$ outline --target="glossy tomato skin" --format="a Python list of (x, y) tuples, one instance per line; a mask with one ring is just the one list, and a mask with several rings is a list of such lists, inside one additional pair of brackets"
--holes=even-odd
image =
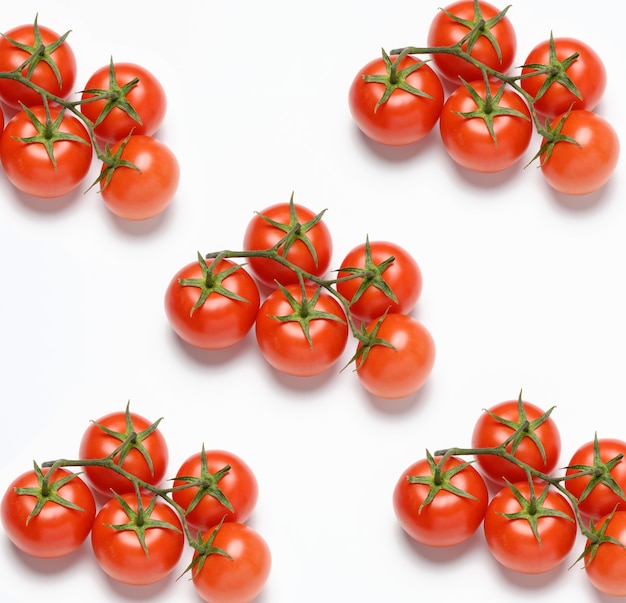
[[(316, 318), (308, 321), (311, 343), (307, 340), (302, 327), (298, 321), (281, 321), (274, 317), (288, 316), (294, 314), (294, 309), (281, 289), (275, 289), (261, 304), (257, 318), (255, 332), (260, 351), (269, 364), (280, 372), (299, 377), (308, 377), (320, 374), (329, 369), (340, 357), (346, 347), (349, 333), (345, 313), (340, 303), (329, 293), (322, 290), (313, 309), (318, 312), (325, 312), (334, 315), (338, 320), (327, 318)], [(302, 298), (301, 285), (290, 285), (284, 288), (299, 302)], [(309, 285), (304, 288), (309, 301), (313, 299), (317, 288)]]
[[(53, 501), (47, 501), (39, 513), (29, 519), (37, 501), (37, 497), (15, 493), (15, 488), (38, 488), (38, 477), (34, 470), (30, 470), (17, 477), (8, 487), (1, 501), (1, 516), (4, 529), (7, 535), (16, 547), (30, 556), (49, 559), (62, 557), (76, 551), (89, 535), (96, 512), (96, 504), (92, 492), (83, 480), (77, 476), (57, 489), (60, 497), (78, 506), (81, 510), (71, 509)], [(49, 479), (53, 482), (72, 474), (67, 469), (58, 468)], [(42, 468), (42, 474), (47, 476), (49, 469)]]
[(131, 135), (127, 140), (119, 141), (110, 149), (113, 154), (117, 153), (121, 145), (125, 145), (121, 154), (121, 159), (128, 161), (138, 168), (138, 170), (125, 166), (115, 169), (110, 180), (103, 179), (99, 182), (102, 198), (107, 208), (118, 217), (129, 220), (146, 220), (161, 214), (169, 205), (176, 193), (180, 178), (180, 168), (176, 156), (166, 144), (152, 137), (144, 135)]
[[(143, 66), (127, 62), (115, 62), (114, 67), (116, 85), (122, 87), (138, 77), (138, 82), (125, 96), (126, 100), (135, 110), (140, 118), (140, 122), (118, 107), (114, 107), (94, 129), (96, 135), (105, 142), (115, 143), (123, 139), (129, 134), (153, 136), (165, 118), (167, 107), (167, 97), (163, 87), (155, 75)], [(84, 89), (109, 90), (110, 80), (110, 65), (106, 65), (95, 71), (89, 78)], [(106, 101), (103, 99), (87, 102), (81, 105), (81, 112), (95, 124), (106, 105)], [(82, 92), (81, 101), (88, 101), (97, 95), (90, 92)]]
[[(91, 538), (92, 547), (98, 564), (107, 575), (119, 582), (132, 585), (146, 585), (155, 583), (167, 576), (176, 566), (182, 555), (185, 543), (181, 522), (173, 508), (159, 498), (149, 515), (149, 519), (166, 522), (175, 528), (161, 527), (151, 527), (144, 530), (148, 556), (143, 549), (137, 534), (134, 530), (116, 530), (110, 526), (128, 524), (130, 517), (116, 498), (112, 498), (102, 506), (94, 521)], [(120, 496), (135, 512), (138, 508), (138, 500), (136, 494), (128, 493)], [(144, 510), (149, 506), (152, 496), (142, 495), (142, 503)]]
[[(217, 486), (228, 500), (233, 508), (232, 512), (216, 498), (207, 493), (193, 509), (186, 512), (185, 516), (188, 523), (194, 527), (205, 531), (223, 521), (232, 521), (243, 523), (250, 517), (256, 505), (258, 498), (258, 484), (255, 474), (247, 463), (234, 453), (224, 450), (209, 450), (204, 453), (206, 457), (206, 468), (212, 475), (227, 466), (231, 467), (226, 474), (217, 482)], [(178, 478), (191, 476), (198, 477), (202, 476), (202, 452), (198, 452), (184, 460), (177, 473), (172, 487), (177, 488), (189, 482)], [(174, 491), (172, 495), (174, 500), (187, 511), (198, 491), (197, 485)]]
[[(57, 97), (66, 98), (73, 92), (77, 73), (77, 64), (75, 56), (70, 44), (66, 40), (59, 47), (48, 54), (57, 66), (60, 76), (60, 82), (50, 66), (44, 61), (40, 61), (31, 74), (31, 81)], [(12, 71), (24, 63), (32, 54), (15, 46), (9, 41), (9, 38), (28, 46), (33, 46), (35, 42), (35, 29), (33, 24), (17, 26), (5, 32), (0, 39), (0, 72)], [(8, 79), (0, 79), (0, 101), (14, 109), (21, 109), (21, 103), (28, 107), (42, 104), (42, 97), (38, 92), (21, 83)], [(46, 46), (56, 42), (61, 36), (50, 28), (37, 24), (41, 38), (41, 43)], [(27, 67), (21, 72), (26, 77)]]
[[(222, 286), (233, 294), (243, 299), (234, 299), (216, 291), (211, 292), (202, 305), (193, 309), (202, 292), (200, 288), (181, 284), (180, 279), (203, 279), (202, 265), (197, 261), (188, 264), (179, 270), (170, 281), (165, 294), (165, 309), (168, 320), (176, 334), (185, 342), (197, 348), (213, 350), (227, 348), (241, 341), (251, 329), (255, 322), (260, 305), (260, 294), (257, 284), (243, 266), (223, 279)], [(222, 259), (216, 268), (218, 273), (236, 266), (232, 261)], [(207, 260), (207, 267), (212, 266), (214, 260)]]
[[(501, 60), (494, 47), (488, 39), (482, 35), (478, 38), (471, 51), (471, 56), (494, 70), (506, 73), (512, 65), (517, 51), (517, 37), (513, 26), (509, 18), (505, 16), (496, 24), (489, 29), (497, 41), (501, 51)], [(470, 29), (464, 25), (459, 23), (446, 14), (446, 11), (462, 19), (473, 21), (475, 17), (474, 0), (462, 0), (453, 3), (438, 12), (432, 21), (427, 36), (428, 47), (447, 46), (456, 44), (469, 33)], [(482, 79), (482, 75), (479, 69), (461, 58), (445, 54), (433, 54), (432, 59), (437, 70), (444, 78), (458, 85), (460, 77), (466, 81)], [(483, 17), (486, 21), (496, 16), (501, 11), (487, 2), (479, 2)], [(466, 43), (463, 48), (467, 50)]]
[[(378, 337), (390, 343), (395, 349), (382, 345), (373, 345), (364, 361), (362, 357), (357, 359), (357, 376), (367, 391), (378, 397), (388, 399), (397, 399), (416, 393), (424, 384), (430, 375), (435, 363), (435, 344), (432, 336), (423, 324), (408, 315), (391, 313), (385, 316), (377, 333)], [(370, 334), (379, 320), (375, 319), (366, 328)], [(358, 344), (357, 350), (362, 349), (362, 343)]]
[[(37, 135), (37, 130), (26, 110), (21, 110), (16, 113), (6, 125), (0, 139), (0, 159), (7, 178), (19, 190), (29, 195), (41, 198), (56, 198), (71, 192), (84, 180), (90, 169), (93, 152), (88, 132), (84, 126), (77, 118), (66, 112), (59, 127), (59, 131), (80, 137), (84, 143), (73, 140), (56, 140), (53, 144), (53, 152), (56, 163), (56, 169), (49, 156), (44, 145), (38, 142), (26, 143), (16, 138), (28, 138)], [(46, 112), (42, 105), (29, 107), (37, 120), (45, 124), (46, 120)], [(50, 107), (50, 117), (53, 123), (61, 113), (60, 108)]]
[[(387, 67), (382, 57), (370, 62), (361, 69), (354, 79), (349, 90), (349, 108), (357, 126), (369, 138), (384, 145), (397, 146), (412, 144), (421, 140), (431, 131), (437, 122), (444, 100), (444, 91), (441, 81), (433, 69), (425, 63), (406, 77), (406, 83), (428, 96), (417, 95), (397, 87), (385, 103), (377, 105), (385, 91), (385, 84), (376, 82), (366, 82), (363, 75), (386, 75)], [(398, 70), (402, 70), (419, 62), (411, 56), (404, 56), (396, 66)], [(397, 58), (391, 57), (395, 65)]]
[[(605, 515), (597, 521), (596, 528), (598, 529), (608, 522), (605, 532), (605, 536), (616, 539), (622, 546), (609, 542), (604, 542), (599, 545), (592, 559), (590, 551), (584, 557), (586, 575), (594, 587), (599, 591), (605, 594), (616, 597), (626, 597), (626, 547), (626, 511), (616, 511), (613, 516)], [(590, 545), (591, 541), (587, 540), (586, 545)]]
[[(524, 574), (538, 574), (547, 572), (555, 568), (565, 560), (575, 544), (578, 529), (574, 513), (567, 499), (555, 489), (551, 487), (542, 506), (565, 514), (568, 518), (557, 516), (544, 516), (538, 518), (538, 531), (541, 541), (541, 545), (532, 531), (530, 522), (525, 518), (508, 518), (502, 515), (521, 512), (522, 508), (508, 484), (492, 498), (486, 512), (483, 526), (486, 540), (490, 551), (496, 560), (506, 568)], [(530, 484), (526, 481), (513, 484), (527, 501), (530, 496)], [(536, 484), (537, 497), (546, 484)]]
[(559, 192), (568, 195), (585, 195), (598, 190), (608, 182), (617, 167), (620, 151), (620, 143), (616, 131), (604, 118), (593, 112), (585, 110), (573, 110), (567, 115), (558, 116), (551, 124), (554, 129), (562, 119), (566, 119), (561, 129), (561, 134), (568, 136), (577, 141), (578, 145), (565, 141), (557, 142), (549, 156), (545, 152), (540, 156), (542, 174), (550, 186)]
[[(484, 478), (469, 464), (450, 478), (450, 483), (470, 496), (465, 497), (441, 488), (430, 503), (423, 505), (430, 490), (430, 485), (419, 483), (411, 483), (407, 478), (411, 476), (433, 476), (428, 459), (422, 459), (409, 466), (402, 474), (393, 491), (393, 507), (400, 524), (406, 533), (416, 541), (429, 546), (438, 547), (454, 546), (467, 540), (474, 534), (482, 522), (489, 500), (489, 494)], [(449, 457), (441, 468), (444, 472), (465, 462), (455, 457)], [(440, 462), (440, 457), (433, 457), (436, 462)]]
[[(259, 533), (246, 525), (238, 522), (226, 522), (220, 526), (212, 544), (226, 552), (230, 558), (220, 554), (209, 554), (201, 567), (192, 569), (193, 584), (202, 600), (208, 603), (247, 603), (253, 600), (261, 593), (269, 578), (272, 561), (271, 552), (267, 543)], [(194, 558), (199, 554), (196, 550)]]

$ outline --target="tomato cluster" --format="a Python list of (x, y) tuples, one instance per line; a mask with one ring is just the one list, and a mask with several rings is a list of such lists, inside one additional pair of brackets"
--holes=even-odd
[(626, 597), (626, 458), (626, 441), (613, 438), (595, 438), (576, 449), (563, 473), (556, 470), (561, 454), (561, 436), (551, 415), (554, 407), (544, 410), (523, 399), (520, 391), (519, 399), (505, 401), (486, 409), (474, 424), (471, 448), (453, 448), (430, 453), (407, 468), (397, 481), (392, 498), (395, 514), (404, 531), (418, 543), (435, 547), (453, 546), (469, 540), (481, 526), (486, 545), (496, 561), (508, 569), (523, 574), (544, 574), (564, 563), (575, 546), (579, 529), (586, 537), (586, 547), (577, 560), (584, 560), (584, 568), (591, 582), (602, 592)]
[[(551, 36), (530, 50), (522, 67), (511, 69), (517, 50), (517, 35), (508, 14), (509, 6), (501, 10), (482, 0), (459, 0), (440, 10), (430, 22), (427, 47), (408, 47), (387, 53), (365, 65), (356, 75), (349, 89), (349, 106), (356, 124), (366, 136), (383, 145), (409, 145), (422, 140), (439, 123), (440, 140), (453, 161), (467, 170), (484, 173), (501, 172), (517, 164), (524, 156), (537, 132), (541, 137), (532, 161), (538, 158), (545, 181), (558, 192), (569, 195), (583, 195), (598, 190), (609, 180), (617, 165), (620, 147), (616, 132), (608, 122), (594, 111), (605, 91), (607, 78), (603, 61), (590, 46), (578, 39)], [(432, 67), (423, 59), (418, 55), (431, 55)]]

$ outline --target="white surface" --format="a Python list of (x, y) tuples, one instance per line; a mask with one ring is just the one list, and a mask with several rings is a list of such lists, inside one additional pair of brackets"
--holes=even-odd
[[(468, 444), (473, 424), (483, 408), (523, 392), (526, 399), (544, 407), (553, 406), (563, 440), (562, 463), (597, 430), (601, 436), (624, 437), (623, 368), (626, 362), (626, 291), (623, 286), (626, 212), (623, 165), (602, 192), (572, 201), (550, 191), (535, 166), (487, 178), (460, 171), (446, 157), (435, 131), (424, 143), (405, 149), (382, 148), (363, 139), (350, 118), (346, 91), (358, 69), (386, 48), (425, 44), (428, 25), (440, 3), (399, 1), (382, 9), (380, 2), (323, 0), (310, 5), (282, 0), (208, 3), (110, 2), (105, 6), (73, 1), (50, 4), (25, 0), (2, 7), (2, 31), (34, 19), (62, 33), (67, 30), (79, 63), (78, 85), (111, 58), (142, 63), (160, 77), (169, 97), (169, 111), (158, 136), (177, 152), (183, 177), (175, 202), (163, 216), (146, 223), (126, 223), (111, 216), (94, 191), (58, 201), (39, 201), (18, 195), (0, 174), (0, 237), (3, 290), (0, 315), (3, 425), (0, 467), (0, 487), (37, 462), (75, 454), (87, 422), (131, 402), (131, 409), (161, 422), (170, 446), (170, 475), (202, 445), (231, 449), (256, 470), (261, 498), (250, 523), (265, 536), (273, 552), (273, 572), (259, 603), (417, 601), (429, 590), (441, 601), (505, 601), (601, 600), (578, 567), (538, 577), (521, 577), (502, 570), (488, 553), (480, 531), (470, 542), (452, 550), (429, 550), (409, 543), (392, 514), (391, 492), (401, 472), (428, 449)], [(429, 384), (414, 398), (393, 403), (372, 399), (349, 370), (310, 380), (289, 379), (272, 372), (255, 348), (254, 337), (225, 353), (198, 352), (182, 344), (170, 330), (163, 311), (163, 290), (174, 272), (201, 252), (240, 247), (245, 227), (254, 211), (288, 199), (293, 190), (296, 201), (325, 214), (335, 242), (335, 268), (348, 250), (365, 239), (390, 239), (412, 251), (423, 271), (424, 291), (414, 314), (433, 332), (439, 354)], [(62, 561), (42, 562), (26, 558), (0, 536), (0, 601), (31, 601), (92, 601), (200, 601), (186, 578), (139, 590), (116, 585), (98, 570), (87, 543), (78, 553)], [(572, 0), (514, 2), (509, 14), (518, 34), (518, 65), (533, 45), (553, 34), (580, 37), (599, 51), (609, 71), (608, 89), (599, 110), (626, 140), (621, 108), (626, 91), (620, 67), (621, 24)]]

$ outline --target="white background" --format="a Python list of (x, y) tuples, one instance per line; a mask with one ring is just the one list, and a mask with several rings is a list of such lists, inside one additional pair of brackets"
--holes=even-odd
[[(72, 29), (69, 39), (79, 62), (78, 88), (109, 59), (139, 62), (153, 71), (166, 87), (170, 107), (158, 136), (176, 152), (181, 165), (181, 185), (173, 204), (161, 217), (140, 224), (115, 219), (93, 190), (46, 202), (18, 194), (0, 174), (0, 258), (3, 282), (0, 311), (2, 430), (0, 442), (0, 488), (37, 462), (75, 455), (87, 422), (125, 406), (154, 420), (163, 415), (162, 429), (170, 444), (170, 478), (183, 460), (202, 447), (231, 449), (252, 465), (260, 483), (260, 500), (250, 522), (267, 540), (273, 552), (272, 575), (258, 603), (415, 601), (431, 590), (439, 601), (566, 600), (607, 601), (589, 585), (580, 566), (567, 570), (582, 549), (582, 540), (563, 568), (539, 577), (518, 576), (502, 569), (489, 555), (480, 530), (468, 543), (449, 550), (432, 550), (410, 543), (394, 518), (390, 495), (402, 471), (429, 450), (470, 443), (471, 429), (483, 408), (519, 395), (544, 408), (554, 405), (563, 441), (562, 463), (597, 431), (601, 437), (626, 437), (623, 370), (626, 359), (626, 291), (623, 287), (626, 213), (623, 166), (602, 191), (582, 198), (564, 198), (548, 188), (536, 166), (483, 177), (457, 169), (443, 151), (437, 130), (413, 148), (385, 148), (368, 142), (354, 126), (347, 104), (347, 89), (359, 69), (386, 48), (425, 44), (428, 25), (441, 4), (434, 1), (382, 3), (365, 0), (324, 0), (309, 4), (277, 0), (200, 3), (129, 1), (94, 5), (76, 1), (46, 3), (24, 0), (3, 6), (0, 31), (38, 19), (60, 33)], [(424, 292), (413, 314), (430, 329), (437, 344), (437, 363), (428, 384), (412, 398), (390, 403), (369, 397), (350, 369), (303, 381), (275, 374), (259, 355), (252, 333), (242, 344), (226, 352), (199, 352), (181, 343), (168, 326), (163, 309), (164, 289), (175, 272), (201, 252), (240, 247), (245, 226), (255, 211), (288, 200), (293, 190), (296, 201), (317, 211), (327, 207), (326, 220), (335, 240), (334, 268), (348, 250), (366, 239), (389, 239), (409, 249), (423, 269)], [(77, 553), (58, 561), (37, 561), (22, 555), (0, 533), (0, 600), (20, 603), (45, 598), (49, 601), (200, 601), (186, 577), (139, 589), (113, 583), (98, 569), (87, 542)], [(610, 80), (599, 110), (626, 140), (621, 108), (626, 91), (620, 67), (622, 24), (573, 0), (515, 2), (508, 13), (518, 33), (518, 65), (535, 44), (553, 35), (578, 37), (593, 46), (604, 59)]]

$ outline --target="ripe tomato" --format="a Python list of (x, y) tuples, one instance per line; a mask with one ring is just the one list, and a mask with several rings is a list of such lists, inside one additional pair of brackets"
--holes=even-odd
[[(116, 464), (145, 482), (157, 486), (164, 478), (169, 458), (168, 446), (162, 433), (158, 428), (161, 419), (153, 423), (142, 416), (129, 411), (127, 405), (126, 411), (110, 413), (91, 423), (83, 434), (79, 448), (79, 458), (83, 460), (88, 459), (101, 459), (109, 456), (121, 447), (121, 449), (114, 457)], [(109, 498), (112, 490), (118, 493), (125, 493), (135, 491), (132, 482), (112, 469), (95, 466), (84, 466), (85, 477), (95, 490)]]
[(232, 452), (221, 450), (213, 450), (205, 451), (203, 446), (202, 451), (187, 458), (180, 467), (173, 484), (173, 488), (187, 487), (175, 490), (172, 494), (174, 500), (185, 509), (187, 523), (204, 531), (223, 521), (234, 521), (242, 523), (249, 518), (256, 505), (258, 498), (258, 485), (256, 477), (248, 464)]
[[(551, 128), (568, 137), (578, 144), (562, 139), (549, 148), (544, 148), (540, 156), (541, 168), (545, 180), (557, 191), (569, 195), (584, 195), (600, 189), (611, 177), (617, 165), (620, 151), (620, 143), (617, 133), (605, 119), (595, 113), (585, 110), (574, 110), (554, 119)], [(544, 145), (548, 142), (544, 138)]]
[(143, 66), (126, 62), (115, 62), (111, 61), (109, 65), (101, 67), (90, 76), (82, 93), (80, 111), (95, 124), (94, 133), (105, 142), (116, 143), (130, 134), (153, 136), (165, 118), (167, 107), (167, 100), (165, 90), (157, 78)]
[[(315, 215), (309, 208), (293, 203), (293, 195), (290, 202), (275, 204), (256, 214), (248, 224), (244, 235), (243, 246), (246, 251), (269, 249), (280, 243), (279, 252), (292, 263), (311, 274), (322, 277), (330, 265), (333, 247), (330, 232), (322, 217), (324, 212)], [(298, 276), (293, 270), (270, 258), (249, 257), (250, 270), (257, 279), (274, 290), (276, 281), (282, 285), (298, 283)]]
[(378, 143), (395, 146), (411, 144), (421, 140), (432, 130), (438, 119), (444, 100), (444, 90), (438, 75), (425, 63), (410, 56), (390, 58), (385, 52), (382, 58), (371, 61), (361, 69), (354, 79), (349, 90), (349, 108), (358, 127), (367, 136)]
[(553, 487), (543, 483), (534, 483), (532, 492), (530, 483), (526, 481), (506, 486), (493, 497), (486, 511), (484, 521), (484, 531), (487, 544), (491, 553), (498, 562), (509, 569), (526, 574), (538, 574), (552, 570), (564, 561), (574, 546), (578, 531), (574, 513), (567, 499)]
[[(463, 50), (468, 51), (472, 57), (494, 70), (504, 73), (512, 66), (517, 50), (517, 40), (515, 31), (511, 22), (506, 15), (508, 7), (502, 11), (487, 2), (470, 0), (460, 0), (449, 5), (439, 11), (432, 21), (427, 36), (427, 44), (432, 47), (457, 45), (483, 18), (486, 25), (476, 30), (476, 34), (463, 44)], [(437, 70), (445, 78), (458, 84), (460, 78), (469, 81), (482, 79), (482, 73), (478, 68), (461, 58), (448, 54), (432, 54), (432, 60)]]
[(272, 292), (261, 305), (256, 322), (256, 336), (260, 351), (269, 364), (279, 371), (293, 376), (306, 377), (320, 374), (330, 368), (339, 358), (346, 347), (349, 332), (345, 313), (340, 303), (328, 292), (316, 286), (288, 285)]
[(179, 337), (189, 344), (202, 349), (222, 349), (240, 342), (250, 330), (256, 319), (260, 304), (260, 295), (256, 282), (242, 266), (228, 260), (221, 260), (211, 275), (210, 269), (213, 265), (213, 260), (205, 260), (198, 253), (198, 261), (187, 264), (176, 273), (168, 285), (165, 295), (165, 311), (170, 324)]
[[(119, 141), (110, 149), (115, 161), (111, 166), (104, 163), (102, 167), (100, 186), (102, 197), (108, 209), (121, 218), (129, 220), (143, 220), (151, 218), (163, 212), (171, 202), (177, 190), (180, 177), (180, 168), (176, 157), (166, 144), (152, 137), (144, 135), (132, 135), (126, 139)], [(129, 162), (136, 167), (129, 166), (120, 162)]]
[[(517, 438), (507, 444), (506, 450), (521, 461), (546, 474), (550, 474), (557, 466), (561, 449), (561, 440), (557, 425), (550, 416), (552, 408), (545, 412), (535, 405), (522, 400), (521, 396), (516, 400), (508, 400), (495, 405), (483, 412), (475, 424), (472, 436), (472, 448), (489, 448), (501, 446), (527, 420), (529, 424), (527, 429), (520, 432)], [(527, 478), (524, 470), (510, 461), (495, 455), (480, 454), (476, 456), (479, 468), (486, 477), (498, 484), (502, 484), (505, 479), (511, 482), (523, 481)]]
[(42, 198), (50, 198), (59, 197), (75, 189), (85, 178), (90, 168), (92, 159), (92, 147), (88, 132), (82, 123), (72, 115), (58, 108), (50, 107), (48, 114), (43, 104), (18, 111), (7, 124), (0, 138), (0, 160), (9, 181), (19, 190), (29, 195)]
[[(34, 23), (29, 25), (21, 25), (4, 32), (0, 39), (0, 72), (10, 72), (21, 66), (31, 57), (35, 57), (22, 70), (22, 75), (51, 94), (61, 98), (66, 98), (73, 92), (77, 71), (77, 65), (74, 53), (66, 39), (67, 34), (61, 36), (49, 28), (39, 25), (36, 18)], [(21, 109), (20, 102), (27, 106), (35, 106), (43, 103), (40, 93), (19, 82), (9, 79), (0, 79), (0, 101), (15, 109)]]
[(238, 522), (226, 522), (214, 528), (207, 534), (211, 549), (220, 549), (222, 552), (212, 550), (206, 554), (200, 554), (197, 550), (194, 552), (192, 574), (193, 583), (200, 597), (207, 603), (246, 603), (253, 600), (261, 592), (268, 580), (271, 569), (271, 553), (268, 545), (259, 533), (246, 525)]
[(564, 482), (565, 488), (579, 500), (578, 505), (580, 512), (591, 518), (596, 519), (611, 512), (614, 508), (618, 507), (623, 511), (626, 507), (626, 500), (614, 490), (626, 492), (626, 458), (618, 458), (622, 455), (626, 456), (626, 441), (615, 438), (596, 438), (592, 441), (589, 441), (578, 448), (572, 456), (566, 470), (566, 476), (571, 476), (587, 471), (593, 471), (593, 474), (585, 475), (568, 479)]
[(386, 241), (368, 241), (349, 251), (342, 262), (337, 278), (342, 279), (358, 274), (358, 277), (339, 281), (336, 286), (338, 292), (350, 302), (350, 311), (355, 319), (370, 321), (386, 312), (408, 314), (414, 307), (422, 291), (422, 273), (416, 261), (405, 249), (394, 243)]
[(393, 347), (379, 342), (369, 346), (359, 341), (356, 356), (358, 378), (367, 391), (376, 396), (387, 399), (395, 399), (408, 396), (418, 391), (426, 381), (434, 367), (435, 355), (435, 344), (430, 332), (420, 322), (405, 314), (388, 314), (381, 319), (375, 319), (365, 329), (367, 334), (377, 342), (383, 340)]
[(441, 457), (428, 456), (407, 468), (398, 481), (393, 492), (393, 505), (395, 513), (402, 527), (410, 537), (423, 544), (436, 547), (447, 547), (463, 542), (473, 535), (483, 520), (489, 500), (489, 494), (484, 479), (471, 465), (455, 457), (450, 457), (440, 466)]
[[(564, 113), (570, 108), (592, 110), (597, 106), (605, 91), (607, 80), (606, 69), (600, 57), (592, 48), (582, 41), (569, 37), (555, 38), (551, 37), (534, 47), (525, 60), (520, 81), (521, 87), (534, 98), (534, 107), (538, 113), (551, 117)], [(572, 85), (574, 90), (578, 89), (578, 95), (572, 91)], [(548, 73), (541, 72), (549, 69)]]
[(15, 546), (28, 555), (40, 558), (58, 558), (69, 554), (77, 550), (89, 535), (96, 512), (96, 506), (93, 494), (87, 485), (75, 474), (59, 467), (48, 477), (49, 469), (36, 467), (22, 474), (11, 482), (2, 499), (1, 506), (2, 523), (6, 533)]
[(152, 584), (162, 579), (170, 573), (181, 558), (185, 545), (185, 540), (180, 519), (174, 509), (161, 499), (151, 495), (142, 495), (139, 499), (135, 493), (127, 493), (108, 500), (101, 508), (94, 520), (91, 539), (92, 546), (97, 562), (106, 574), (115, 580), (126, 584), (137, 585), (145, 585)]
[(498, 85), (497, 91), (493, 84), (486, 85), (484, 81), (476, 81), (459, 86), (447, 99), (441, 112), (440, 126), (441, 138), (446, 150), (452, 159), (461, 166), (476, 172), (491, 173), (498, 172), (508, 168), (518, 162), (528, 148), (531, 141), (534, 129), (528, 106), (519, 94), (506, 85)]

